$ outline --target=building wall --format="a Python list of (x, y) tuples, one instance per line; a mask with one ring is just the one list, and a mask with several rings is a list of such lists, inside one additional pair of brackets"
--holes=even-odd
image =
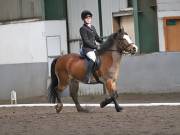
[(123, 93), (163, 93), (180, 92), (180, 71), (179, 73), (180, 65), (180, 53), (151, 53), (153, 54), (148, 54), (136, 56), (125, 56), (122, 58), (120, 70), (120, 76), (118, 84), (118, 92)]
[(103, 36), (107, 36), (111, 34), (112, 34), (113, 30), (113, 17), (112, 13), (114, 12), (118, 12), (123, 9), (126, 9), (127, 7), (127, 0), (101, 0), (102, 6), (102, 14), (103, 30)]
[(46, 43), (43, 36), (44, 31), (44, 23), (42, 22), (35, 22), (37, 23), (32, 22), (30, 23), (22, 23), (5, 25), (1, 25), (0, 28), (0, 39), (1, 37), (0, 44), (0, 64), (5, 64), (26, 63), (30, 63), (47, 62), (46, 55), (47, 57), (47, 51), (45, 47), (44, 46)]
[(12, 0), (1, 0), (0, 3), (0, 19), (1, 21), (5, 21), (17, 19), (30, 18), (38, 18), (42, 19), (44, 16), (44, 0)]
[(53, 21), (45, 21), (45, 34), (47, 50), (48, 61), (49, 77), (50, 75), (50, 70), (51, 64), (54, 58), (55, 58), (60, 55), (65, 54), (67, 54), (67, 38), (66, 21), (64, 20), (55, 20)]
[(9, 99), (11, 89), (15, 89), (17, 92), (18, 98), (30, 97), (35, 95), (38, 96), (44, 94), (45, 92), (47, 77), (47, 57), (46, 42), (45, 38), (43, 34), (45, 31), (43, 22), (33, 22), (29, 23), (23, 23), (4, 25), (0, 25), (0, 87), (1, 92), (0, 97), (2, 99)]
[(157, 7), (158, 23), (159, 39), (159, 48), (161, 52), (167, 51), (165, 49), (164, 29), (163, 28), (163, 17), (178, 16), (180, 16), (180, 1), (178, 0), (157, 0)]
[(46, 91), (47, 84), (47, 73), (48, 71), (46, 62), (39, 62), (37, 63), (29, 63), (9, 64), (1, 64), (0, 67), (0, 93), (1, 91), (0, 98), (1, 100), (10, 99), (10, 91), (14, 89), (17, 93), (17, 97), (18, 99), (45, 95)]
[[(0, 95), (0, 99), (10, 99), (10, 91), (14, 88), (17, 93), (18, 98), (23, 98), (37, 96), (45, 95), (47, 91), (48, 69), (48, 62), (50, 62), (48, 58), (50, 54), (48, 54), (49, 51), (47, 45), (47, 37), (60, 36), (61, 40), (58, 45), (62, 47), (58, 54), (59, 56), (62, 50), (65, 54), (67, 51), (66, 26), (66, 21), (37, 21), (37, 22), (15, 23), (17, 24), (0, 25), (0, 87), (1, 94)], [(54, 44), (49, 44), (52, 45)]]

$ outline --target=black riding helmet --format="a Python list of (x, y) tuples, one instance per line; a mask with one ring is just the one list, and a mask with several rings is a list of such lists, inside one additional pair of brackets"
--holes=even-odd
[(93, 16), (91, 12), (87, 10), (83, 10), (85, 11), (82, 11), (81, 15), (81, 19), (83, 20), (87, 17), (85, 16), (91, 16), (92, 17)]

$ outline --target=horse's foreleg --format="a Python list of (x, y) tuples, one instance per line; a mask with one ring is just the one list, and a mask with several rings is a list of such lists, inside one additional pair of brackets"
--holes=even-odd
[[(111, 97), (105, 98), (105, 100), (100, 103), (100, 107), (103, 108), (107, 105), (111, 103), (111, 101), (112, 103), (114, 99), (118, 97), (118, 95), (116, 94), (112, 94), (114, 95), (109, 96)], [(117, 92), (116, 91), (116, 93), (117, 93)]]
[(109, 104), (109, 103), (114, 102), (115, 106), (117, 112), (120, 112), (122, 109), (123, 108), (119, 106), (117, 99), (118, 96), (116, 88), (116, 82), (111, 79), (109, 79), (109, 81), (108, 79), (106, 83), (106, 87), (108, 91), (108, 92), (110, 95), (110, 97), (105, 99), (105, 100), (100, 103), (100, 107), (102, 108)]
[(113, 102), (114, 102), (116, 111), (119, 112), (124, 108), (120, 107), (118, 102), (117, 99), (118, 96), (117, 91), (115, 91), (114, 96), (111, 97)]
[(76, 106), (78, 112), (88, 112), (90, 111), (86, 109), (81, 106), (78, 100), (78, 96), (79, 82), (75, 80), (71, 80), (70, 83), (69, 87), (70, 86), (69, 88), (70, 92), (70, 96), (71, 96)]
[(100, 103), (100, 107), (103, 108), (107, 105), (111, 103), (112, 102), (112, 98), (110, 97), (108, 98), (107, 98), (103, 101)]

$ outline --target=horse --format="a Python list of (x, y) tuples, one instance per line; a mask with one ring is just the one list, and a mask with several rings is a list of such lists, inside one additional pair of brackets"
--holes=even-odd
[[(97, 51), (97, 56), (99, 56), (101, 63), (99, 67), (95, 72), (98, 77), (105, 86), (108, 92), (108, 98), (106, 98), (100, 103), (100, 107), (102, 108), (106, 106), (108, 104), (112, 102), (115, 104), (115, 108), (117, 112), (120, 112), (123, 108), (118, 105), (117, 99), (118, 95), (117, 90), (117, 81), (119, 73), (120, 67), (120, 61), (123, 53), (127, 54), (125, 53), (131, 54), (135, 54), (138, 50), (137, 46), (133, 43), (129, 36), (124, 30), (123, 27), (116, 32), (110, 35), (107, 39), (100, 47)], [(81, 82), (85, 83), (84, 80), (86, 73), (86, 62), (85, 58), (82, 58), (79, 54), (73, 53), (69, 54), (66, 54), (58, 57), (54, 59), (51, 65), (51, 82), (48, 89), (49, 91), (49, 102), (54, 104), (57, 100), (57, 104), (55, 107), (57, 113), (58, 113), (62, 110), (63, 106), (63, 104), (61, 100), (61, 95), (60, 95), (69, 84), (70, 97), (71, 96), (74, 102), (78, 112), (89, 112), (88, 108), (83, 108), (80, 104), (78, 100), (78, 96), (79, 82)]]

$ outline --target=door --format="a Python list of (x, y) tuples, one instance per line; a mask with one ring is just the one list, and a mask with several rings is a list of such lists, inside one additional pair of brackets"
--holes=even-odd
[(139, 24), (138, 25), (139, 29), (139, 33), (140, 51), (142, 53), (147, 53), (159, 51), (158, 38), (158, 30), (157, 15), (157, 11), (156, 0), (138, 0), (138, 20)]
[(180, 17), (175, 17), (177, 18), (173, 17), (175, 18), (164, 18), (164, 24), (165, 28), (164, 26), (165, 37), (166, 51), (180, 51), (180, 37), (179, 39), (180, 31)]
[(55, 35), (57, 36), (47, 36), (46, 39), (47, 45), (48, 59), (48, 64), (49, 76), (51, 76), (50, 69), (51, 71), (51, 64), (54, 58), (58, 57), (61, 53), (61, 39), (60, 35)]

